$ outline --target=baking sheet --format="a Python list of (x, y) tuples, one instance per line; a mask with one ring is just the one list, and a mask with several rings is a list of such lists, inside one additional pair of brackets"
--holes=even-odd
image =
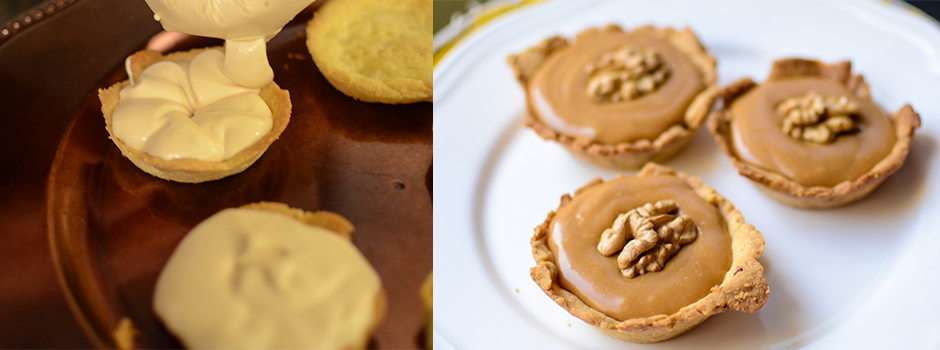
[[(177, 244), (192, 227), (220, 210), (259, 201), (274, 201), (311, 211), (326, 210), (342, 214), (354, 224), (353, 242), (378, 271), (389, 299), (387, 314), (368, 345), (372, 348), (421, 348), (423, 343), (424, 306), (417, 291), (431, 270), (431, 199), (430, 195), (431, 151), (431, 104), (389, 105), (358, 102), (333, 89), (318, 71), (305, 46), (305, 27), (316, 6), (302, 13), (268, 44), (268, 56), (275, 73), (275, 82), (290, 92), (293, 106), (290, 124), (282, 135), (254, 165), (242, 173), (221, 180), (198, 184), (179, 184), (152, 177), (133, 166), (107, 138), (96, 90), (125, 79), (123, 56), (110, 62), (110, 73), (87, 90), (62, 92), (81, 95), (81, 103), (64, 116), (72, 120), (61, 139), (50, 172), (46, 201), (52, 256), (61, 272), (63, 286), (81, 323), (96, 346), (115, 347), (110, 335), (126, 317), (139, 332), (134, 345), (146, 348), (175, 348), (181, 345), (168, 333), (150, 309), (155, 279)], [(159, 33), (136, 44), (165, 52), (222, 44), (218, 41), (170, 33)], [(143, 11), (137, 20), (150, 25), (153, 15)]]

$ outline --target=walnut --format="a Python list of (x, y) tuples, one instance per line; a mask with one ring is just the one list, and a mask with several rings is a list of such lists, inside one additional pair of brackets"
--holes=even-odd
[(670, 67), (664, 63), (660, 55), (651, 49), (641, 49), (635, 46), (624, 46), (618, 49), (603, 53), (596, 61), (585, 64), (585, 69), (590, 75), (587, 84), (586, 93), (597, 102), (614, 102), (632, 100), (653, 92), (666, 81), (670, 72)]
[(859, 108), (857, 104), (851, 101), (845, 96), (823, 96), (813, 91), (805, 95), (787, 99), (777, 105), (777, 113), (783, 115), (782, 131), (795, 139), (827, 144), (834, 142), (839, 135), (856, 131), (858, 128), (853, 117), (857, 117), (859, 113)]
[[(670, 199), (653, 203), (648, 203), (623, 214), (618, 215), (611, 228), (606, 229), (602, 234), (597, 248), (599, 252), (605, 256), (611, 256), (619, 251), (618, 266), (625, 277), (632, 278), (650, 272), (661, 271), (669, 259), (677, 253), (681, 246), (692, 242), (697, 238), (698, 230), (692, 219), (686, 215), (678, 215), (678, 204)], [(632, 238), (628, 242), (628, 233)]]

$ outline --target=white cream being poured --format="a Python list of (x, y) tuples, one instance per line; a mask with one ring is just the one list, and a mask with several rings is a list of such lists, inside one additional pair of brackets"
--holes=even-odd
[(137, 77), (130, 76), (131, 85), (121, 91), (121, 100), (112, 118), (113, 134), (130, 147), (143, 151), (152, 156), (167, 159), (189, 158), (210, 161), (221, 161), (231, 157), (255, 143), (272, 129), (272, 113), (257, 92), (273, 80), (273, 72), (267, 60), (265, 41), (278, 33), (284, 25), (314, 0), (145, 0), (165, 29), (193, 35), (225, 39), (225, 51), (207, 50), (189, 62), (165, 61), (150, 66)]

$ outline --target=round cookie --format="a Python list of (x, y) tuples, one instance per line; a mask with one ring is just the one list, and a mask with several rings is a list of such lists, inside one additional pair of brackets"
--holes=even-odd
[(350, 240), (352, 225), (339, 215), (326, 212), (310, 213), (281, 204), (264, 202), (221, 211), (196, 226), (182, 241), (159, 276), (154, 293), (154, 311), (187, 348), (322, 348), (339, 349), (364, 348), (378, 323), (384, 315), (386, 300), (379, 276)]
[(314, 15), (307, 27), (307, 47), (321, 72), (334, 87), (345, 94), (361, 101), (397, 104), (432, 101), (433, 95), (432, 70), (432, 48), (433, 44), (432, 23), (433, 4), (431, 0), (404, 0), (398, 1), (376, 0), (334, 0), (325, 4)]

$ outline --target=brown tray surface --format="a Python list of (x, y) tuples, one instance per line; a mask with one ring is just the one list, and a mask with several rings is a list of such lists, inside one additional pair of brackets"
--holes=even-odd
[[(431, 270), (432, 242), (430, 182), (432, 150), (431, 103), (395, 106), (357, 102), (333, 89), (318, 71), (305, 47), (304, 29), (313, 9), (304, 12), (268, 44), (268, 55), (275, 72), (275, 81), (290, 92), (293, 105), (292, 120), (283, 134), (257, 163), (239, 175), (203, 184), (179, 184), (157, 179), (134, 167), (107, 138), (95, 90), (125, 79), (123, 58), (146, 45), (166, 52), (220, 44), (220, 41), (157, 32), (159, 28), (143, 1), (81, 0), (0, 44), (0, 57), (16, 61), (24, 69), (56, 71), (56, 75), (37, 74), (31, 79), (16, 69), (14, 82), (31, 82), (33, 86), (18, 86), (16, 96), (26, 87), (39, 95), (22, 101), (0, 98), (14, 109), (13, 118), (32, 118), (13, 122), (14, 131), (0, 131), (13, 139), (3, 141), (0, 157), (23, 167), (0, 171), (0, 194), (13, 196), (0, 223), (8, 239), (17, 234), (21, 249), (0, 248), (13, 254), (0, 257), (0, 282), (19, 277), (23, 283), (0, 290), (0, 316), (21, 316), (24, 322), (50, 322), (45, 327), (0, 321), (0, 347), (88, 347), (78, 335), (54, 279), (51, 256), (63, 270), (65, 289), (74, 302), (73, 307), (95, 346), (114, 346), (108, 336), (123, 316), (131, 319), (139, 331), (137, 347), (177, 348), (180, 344), (165, 330), (150, 308), (155, 278), (177, 244), (192, 227), (219, 210), (258, 201), (277, 201), (308, 210), (330, 210), (344, 215), (357, 227), (352, 240), (378, 270), (389, 298), (389, 311), (369, 345), (374, 348), (420, 348), (424, 307), (417, 292), (422, 281)], [(62, 49), (42, 42), (35, 30), (86, 40), (87, 44), (62, 43), (73, 55), (56, 52)], [(96, 17), (125, 16), (114, 22), (65, 23), (97, 11)], [(87, 32), (58, 33), (57, 29), (95, 27)], [(56, 249), (50, 255), (45, 226)], [(45, 52), (53, 54), (44, 61), (34, 61)], [(22, 136), (34, 131), (39, 140)], [(101, 51), (84, 53), (85, 48)]]

